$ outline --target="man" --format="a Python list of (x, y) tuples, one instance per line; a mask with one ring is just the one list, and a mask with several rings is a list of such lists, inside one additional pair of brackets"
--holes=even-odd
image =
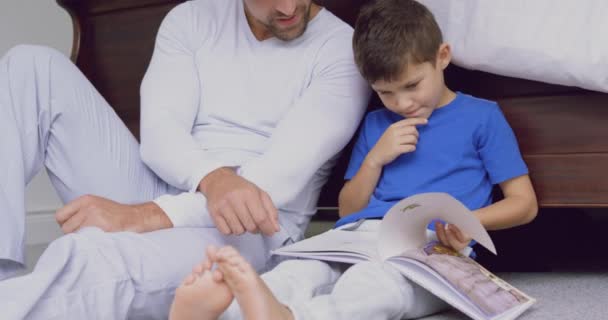
[(72, 64), (57, 52), (38, 47), (16, 47), (0, 61), (0, 129), (0, 222), (0, 277), (8, 278), (23, 262), (24, 208), (23, 190), (26, 183), (44, 166), (61, 198), (68, 204), (57, 211), (56, 218), (66, 235), (50, 244), (31, 275), (0, 281), (0, 308), (3, 318), (83, 319), (166, 318), (175, 289), (193, 265), (202, 259), (208, 244), (236, 246), (259, 272), (269, 267), (269, 250), (302, 237), (333, 159), (354, 133), (365, 108), (369, 92), (354, 64), (351, 47), (352, 28), (309, 0), (196, 0), (179, 5), (168, 14), (160, 28), (153, 56), (142, 85), (141, 147), (103, 99)]

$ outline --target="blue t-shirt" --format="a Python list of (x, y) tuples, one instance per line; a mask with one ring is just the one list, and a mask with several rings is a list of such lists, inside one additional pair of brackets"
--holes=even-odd
[[(362, 219), (381, 218), (395, 203), (411, 195), (427, 192), (445, 192), (459, 200), (472, 211), (491, 204), (493, 185), (528, 173), (528, 169), (521, 156), (517, 142), (513, 132), (496, 103), (457, 92), (456, 98), (444, 107), (434, 110), (427, 125), (418, 126), (419, 136), (416, 151), (401, 155), (385, 166), (367, 207), (341, 219), (336, 223), (336, 227)], [(384, 108), (369, 113), (366, 117), (354, 147), (350, 162), (344, 178), (350, 181), (357, 172), (366, 156), (390, 125), (405, 118)]]

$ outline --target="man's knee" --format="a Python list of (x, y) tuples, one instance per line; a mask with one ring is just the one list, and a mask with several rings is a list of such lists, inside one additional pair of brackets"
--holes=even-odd
[(43, 67), (35, 72), (38, 73), (42, 70), (46, 69), (50, 70), (49, 66), (51, 61), (58, 61), (71, 62), (64, 54), (53, 48), (49, 47), (33, 45), (17, 45), (9, 50), (6, 54), (3, 60), (5, 59), (9, 66), (9, 71), (20, 73), (22, 75), (32, 72), (38, 68)]
[(26, 59), (31, 59), (37, 57), (44, 57), (53, 56), (57, 55), (64, 56), (61, 52), (53, 48), (45, 46), (33, 45), (25, 44), (21, 44), (13, 47), (7, 51), (6, 56), (13, 58), (14, 57), (20, 57)]
[(87, 228), (77, 233), (70, 233), (62, 236), (51, 243), (45, 253), (48, 252), (54, 255), (61, 255), (62, 252), (65, 256), (80, 255), (85, 255), (89, 256), (90, 253), (100, 250), (102, 238), (105, 232), (97, 228)]

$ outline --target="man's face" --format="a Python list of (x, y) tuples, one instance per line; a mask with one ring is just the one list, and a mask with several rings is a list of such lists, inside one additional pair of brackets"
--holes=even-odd
[(311, 15), (312, 0), (245, 0), (246, 6), (255, 28), (262, 28), (269, 37), (273, 36), (284, 41), (292, 40), (302, 35), (305, 31)]

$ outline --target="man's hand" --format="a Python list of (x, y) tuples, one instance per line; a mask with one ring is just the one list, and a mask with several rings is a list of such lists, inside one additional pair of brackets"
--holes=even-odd
[(278, 212), (267, 193), (249, 181), (239, 176), (231, 168), (219, 168), (208, 174), (199, 184), (199, 189), (206, 197), (209, 212), (218, 230), (226, 235), (233, 234), (239, 235), (245, 232), (256, 233), (260, 232), (269, 236), (279, 231)]
[(130, 231), (137, 232), (146, 232), (173, 227), (172, 223), (163, 211), (155, 204), (151, 202), (138, 205), (125, 205), (101, 197), (89, 195), (85, 195), (74, 200), (58, 210), (54, 216), (65, 234), (77, 231), (85, 227), (94, 226), (108, 232)]
[(440, 242), (445, 246), (453, 249), (458, 252), (467, 247), (472, 239), (467, 235), (462, 232), (456, 225), (452, 224), (445, 225), (439, 222), (435, 222), (435, 231)]
[(419, 136), (416, 126), (427, 124), (427, 120), (423, 118), (410, 118), (396, 122), (388, 127), (381, 137), (369, 153), (365, 159), (373, 166), (380, 168), (396, 159), (399, 155), (415, 151)]

